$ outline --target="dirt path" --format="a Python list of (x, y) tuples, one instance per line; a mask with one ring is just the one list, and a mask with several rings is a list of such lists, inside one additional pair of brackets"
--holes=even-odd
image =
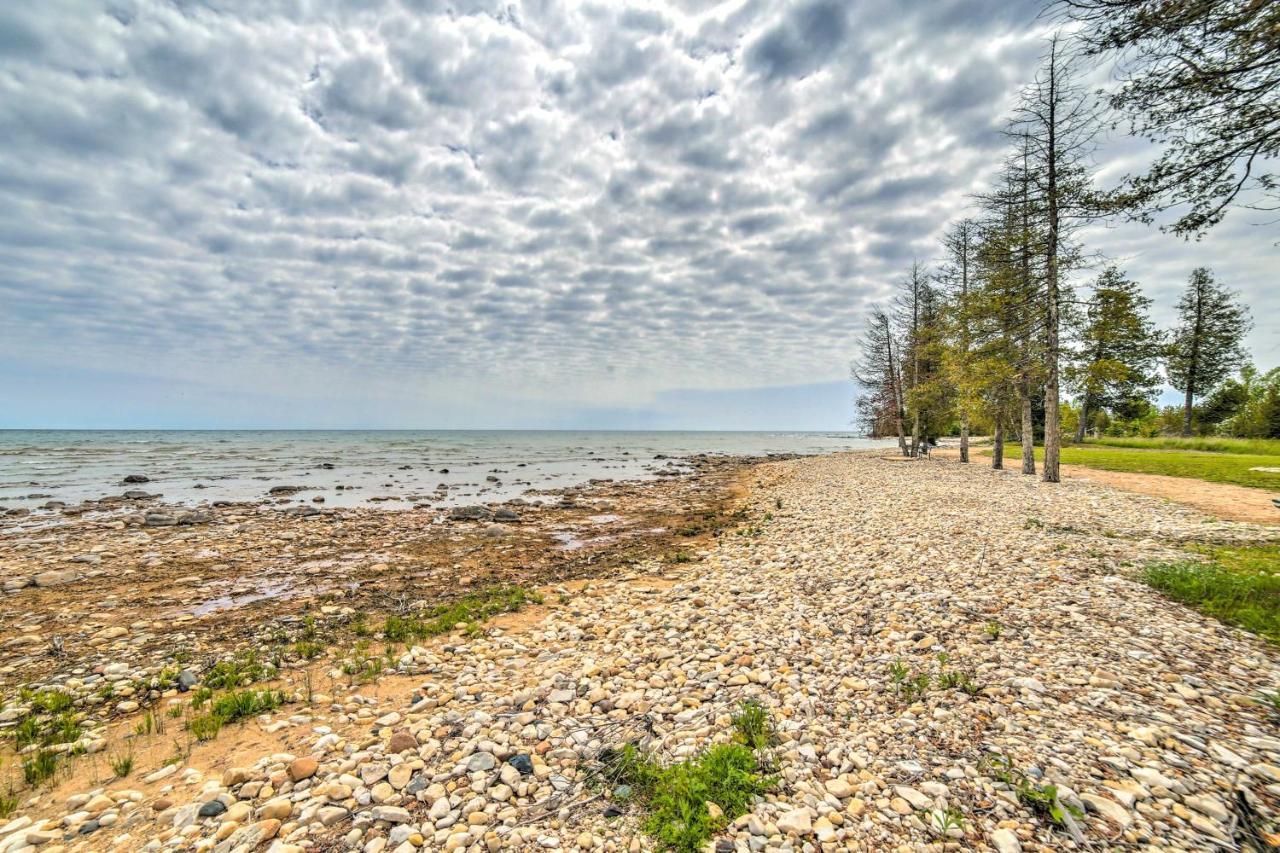
[[(1128, 491), (1161, 498), (1195, 508), (1221, 519), (1280, 526), (1280, 511), (1272, 502), (1274, 494), (1266, 490), (1205, 481), (1189, 478), (1103, 470), (1080, 465), (1064, 465), (1060, 466), (1064, 478), (1086, 480)], [(958, 450), (951, 448), (940, 448), (934, 451), (934, 457), (958, 460)], [(989, 465), (990, 449), (975, 449), (974, 454)], [(1018, 459), (1006, 459), (1006, 470), (1018, 471)]]

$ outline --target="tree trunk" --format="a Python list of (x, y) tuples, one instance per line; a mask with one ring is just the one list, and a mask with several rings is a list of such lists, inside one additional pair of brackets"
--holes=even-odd
[(1024, 373), (1019, 393), (1021, 401), (1021, 434), (1022, 473), (1026, 475), (1034, 475), (1036, 471), (1036, 464), (1034, 454), (1034, 428), (1030, 381)]
[(1004, 424), (1003, 409), (997, 412), (993, 435), (992, 468), (997, 470), (1003, 469), (1004, 443)]
[(1083, 443), (1085, 438), (1089, 399), (1087, 393), (1081, 397), (1081, 404), (1075, 438), (1077, 444)]
[(892, 342), (892, 334), (886, 318), (885, 327), (888, 362), (894, 402), (894, 420), (900, 451), (904, 457), (908, 456), (908, 452), (904, 434), (901, 380), (893, 357)]
[(960, 461), (963, 463), (969, 463), (969, 421), (967, 413), (962, 413), (961, 417), (960, 448)]
[(1196, 303), (1196, 317), (1192, 340), (1192, 349), (1185, 381), (1184, 413), (1182, 433), (1183, 438), (1191, 436), (1192, 413), (1199, 360), (1200, 337), (1202, 333), (1203, 311), (1203, 295), (1197, 286)]
[(1058, 264), (1059, 222), (1057, 175), (1056, 103), (1058, 95), (1056, 76), (1056, 39), (1051, 48), (1049, 75), (1047, 167), (1047, 194), (1048, 212), (1046, 248), (1046, 368), (1045, 385), (1044, 464), (1042, 478), (1044, 482), (1056, 483), (1060, 481), (1059, 461), (1060, 447), (1059, 372), (1059, 276)]
[(913, 414), (913, 420), (911, 442), (911, 451), (910, 456), (914, 458), (919, 455), (920, 439), (920, 419), (918, 411)]

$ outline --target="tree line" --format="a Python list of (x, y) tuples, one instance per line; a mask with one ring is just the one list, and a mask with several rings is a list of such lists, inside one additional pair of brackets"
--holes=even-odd
[[(1188, 239), (1201, 236), (1235, 207), (1265, 208), (1279, 198), (1276, 179), (1262, 168), (1280, 154), (1280, 39), (1280, 3), (1210, 0), (1171, 6), (1161, 0), (1062, 0), (1050, 8), (1070, 23), (1069, 36), (1051, 36), (1039, 72), (1022, 93), (1005, 129), (1009, 149), (993, 187), (975, 200), (976, 214), (951, 224), (941, 243), (942, 260), (931, 270), (915, 262), (899, 283), (891, 304), (870, 306), (852, 373), (863, 392), (856, 402), (858, 419), (871, 436), (895, 436), (904, 456), (924, 454), (940, 434), (959, 433), (961, 461), (969, 462), (969, 436), (977, 427), (993, 437), (992, 467), (1003, 468), (1005, 436), (1018, 435), (1023, 473), (1036, 474), (1033, 437), (1043, 433), (1043, 480), (1057, 482), (1063, 435), (1082, 441), (1090, 430), (1172, 431), (1172, 412), (1157, 412), (1152, 403), (1163, 376), (1185, 398), (1176, 431), (1186, 435), (1234, 420), (1237, 428), (1280, 438), (1280, 369), (1261, 376), (1249, 368), (1242, 342), (1251, 325), (1248, 308), (1205, 267), (1191, 271), (1174, 329), (1158, 330), (1148, 315), (1152, 300), (1116, 265), (1107, 265), (1084, 287), (1075, 282), (1090, 260), (1077, 235), (1086, 224), (1117, 216), (1148, 222), (1162, 212), (1178, 214), (1163, 229)], [(1092, 157), (1102, 130), (1121, 121), (1161, 148), (1150, 169), (1106, 190), (1097, 188)], [(1115, 58), (1119, 81), (1109, 93), (1090, 92), (1082, 85), (1083, 69), (1104, 58)]]

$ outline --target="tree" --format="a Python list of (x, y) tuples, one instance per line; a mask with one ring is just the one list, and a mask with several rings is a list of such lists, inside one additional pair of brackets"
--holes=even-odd
[(1063, 275), (1071, 255), (1070, 231), (1077, 226), (1098, 216), (1087, 165), (1098, 129), (1097, 113), (1091, 98), (1076, 84), (1077, 69), (1056, 35), (1050, 39), (1048, 53), (1035, 82), (1024, 92), (1008, 131), (1022, 142), (1027, 164), (1025, 171), (1035, 190), (1034, 207), (1043, 224), (1043, 283), (1042, 287), (1045, 433), (1042, 480), (1058, 483), (1061, 439), (1060, 420), (1061, 318), (1066, 292)]
[(896, 433), (900, 449), (904, 456), (908, 455), (904, 432), (903, 398), (900, 371), (894, 344), (895, 332), (889, 315), (881, 306), (871, 306), (863, 332), (859, 355), (852, 366), (852, 376), (864, 389), (856, 402), (859, 419), (869, 435), (876, 437)]
[(1080, 410), (1076, 430), (1076, 442), (1083, 441), (1090, 413), (1102, 408), (1132, 407), (1135, 400), (1147, 400), (1158, 387), (1157, 361), (1160, 354), (1161, 336), (1147, 315), (1152, 301), (1143, 295), (1136, 283), (1125, 278), (1122, 272), (1114, 266), (1108, 266), (1093, 285), (1093, 298), (1088, 306), (1074, 361), (1067, 371), (1068, 380), (1078, 390)]
[(1201, 267), (1192, 272), (1188, 286), (1178, 305), (1179, 323), (1173, 334), (1166, 362), (1166, 372), (1170, 384), (1184, 394), (1182, 436), (1190, 436), (1194, 401), (1197, 395), (1207, 392), (1233, 372), (1246, 358), (1241, 341), (1252, 325), (1247, 307), (1240, 302), (1237, 295), (1218, 285), (1207, 268)]
[(914, 457), (919, 454), (922, 442), (929, 442), (940, 430), (939, 420), (945, 412), (945, 400), (941, 380), (943, 344), (939, 294), (930, 281), (930, 277), (919, 263), (913, 263), (908, 275), (901, 281), (895, 302), (898, 322), (905, 334), (902, 355), (905, 410), (911, 419), (911, 436), (909, 455)]
[(1147, 173), (1128, 177), (1113, 201), (1146, 222), (1155, 212), (1184, 207), (1185, 211), (1167, 229), (1185, 237), (1198, 236), (1222, 220), (1227, 210), (1251, 190), (1261, 193), (1264, 203), (1244, 205), (1273, 209), (1272, 200), (1280, 200), (1276, 175), (1263, 169), (1280, 156), (1280, 3), (1256, 0), (1056, 0), (1057, 7), (1083, 26), (1079, 33), (1088, 54), (1116, 58), (1120, 86), (1110, 95), (1110, 105), (1128, 120), (1131, 132), (1163, 147)]
[(974, 403), (973, 395), (968, 392), (962, 377), (971, 369), (971, 350), (972, 334), (966, 308), (977, 265), (975, 257), (978, 245), (978, 226), (974, 220), (966, 218), (955, 223), (942, 238), (947, 259), (938, 278), (948, 290), (954, 308), (948, 366), (954, 385), (960, 389), (959, 409), (960, 425), (960, 462), (969, 463), (969, 445), (970, 413)]

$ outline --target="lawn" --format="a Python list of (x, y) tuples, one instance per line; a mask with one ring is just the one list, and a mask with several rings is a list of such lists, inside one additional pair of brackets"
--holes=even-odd
[[(1196, 449), (1166, 449), (1161, 446), (1124, 447), (1089, 443), (1082, 445), (1067, 445), (1062, 448), (1061, 460), (1063, 464), (1080, 465), (1104, 470), (1175, 476), (1263, 489), (1280, 492), (1280, 442), (1249, 442), (1251, 449), (1266, 450), (1268, 444), (1278, 446), (1275, 453), (1215, 452)], [(1005, 467), (1017, 464), (1021, 454), (1019, 444), (1005, 444)], [(1140, 442), (1180, 441), (1176, 439), (1134, 439)], [(1037, 460), (1043, 458), (1043, 448), (1036, 447)], [(1233, 441), (1218, 439), (1189, 439), (1188, 441)], [(1258, 467), (1273, 468), (1275, 472), (1251, 470)]]
[(1206, 547), (1199, 550), (1205, 561), (1190, 559), (1180, 562), (1151, 564), (1144, 571), (1144, 580), (1167, 596), (1224, 622), (1239, 626), (1275, 642), (1280, 642), (1280, 545), (1235, 547)]

